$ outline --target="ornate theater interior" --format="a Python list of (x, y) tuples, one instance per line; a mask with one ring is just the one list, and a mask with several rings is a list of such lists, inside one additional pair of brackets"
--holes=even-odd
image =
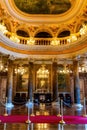
[(77, 106), (75, 107), (81, 107), (85, 96), (87, 99), (87, 0), (1, 0), (0, 3), (0, 99), (5, 102), (7, 98), (7, 107), (13, 106), (13, 102), (19, 104), (28, 100), (33, 101), (36, 103), (48, 103), (57, 102), (60, 97), (64, 98), (67, 103), (69, 98), (69, 102)]

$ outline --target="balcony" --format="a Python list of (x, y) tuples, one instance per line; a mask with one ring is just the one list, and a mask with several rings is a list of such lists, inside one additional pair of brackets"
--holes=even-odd
[(37, 38), (27, 37), (29, 38), (19, 36), (11, 33), (12, 32), (7, 32), (5, 35), (12, 40), (20, 44), (31, 45), (47, 45), (45, 46), (49, 45), (47, 46), (52, 45), (54, 45), (59, 46), (69, 44), (77, 40), (81, 37), (81, 34), (79, 32), (74, 34), (74, 35), (69, 36), (60, 38)]

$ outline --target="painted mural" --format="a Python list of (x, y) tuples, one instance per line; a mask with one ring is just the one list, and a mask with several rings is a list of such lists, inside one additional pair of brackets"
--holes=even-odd
[(29, 14), (61, 14), (65, 12), (70, 9), (71, 5), (70, 0), (14, 0), (14, 2), (17, 7), (18, 8), (22, 11)]

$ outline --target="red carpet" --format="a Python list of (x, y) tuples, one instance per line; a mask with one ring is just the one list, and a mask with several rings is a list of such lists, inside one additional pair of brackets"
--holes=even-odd
[[(61, 117), (53, 116), (46, 116), (41, 115), (37, 116), (30, 116), (30, 119), (32, 123), (59, 123), (59, 122), (61, 119)], [(2, 123), (25, 123), (26, 119), (27, 121), (27, 116), (23, 115), (12, 115), (10, 116), (0, 116), (0, 119)], [(87, 117), (79, 116), (64, 116), (64, 118), (63, 118), (66, 124), (87, 124)]]

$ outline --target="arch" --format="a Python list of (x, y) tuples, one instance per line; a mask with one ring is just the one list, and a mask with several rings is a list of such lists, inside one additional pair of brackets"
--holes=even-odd
[(16, 34), (23, 37), (29, 37), (30, 36), (29, 32), (28, 27), (25, 26), (27, 25), (22, 25), (18, 27), (17, 27), (15, 31)]
[(35, 37), (44, 38), (52, 38), (52, 36), (49, 32), (43, 31), (38, 32), (35, 36)]
[(67, 34), (63, 36), (59, 36), (62, 37), (70, 36), (71, 33), (73, 33), (73, 28), (72, 30), (71, 25), (66, 25), (62, 24), (59, 28), (56, 34), (56, 37), (60, 37), (58, 36), (62, 34), (61, 33), (65, 32), (64, 33), (66, 32)]
[(16, 32), (17, 35), (20, 36), (25, 37), (29, 37), (29, 34), (25, 31), (21, 29), (18, 29)]
[(66, 29), (62, 31), (56, 36), (59, 37), (65, 37), (70, 36), (70, 31)]
[(43, 26), (44, 25), (41, 26), (34, 32), (33, 37), (36, 37), (37, 34), (41, 32), (45, 32), (49, 34), (51, 39), (54, 35), (52, 30), (46, 26), (45, 25)]

